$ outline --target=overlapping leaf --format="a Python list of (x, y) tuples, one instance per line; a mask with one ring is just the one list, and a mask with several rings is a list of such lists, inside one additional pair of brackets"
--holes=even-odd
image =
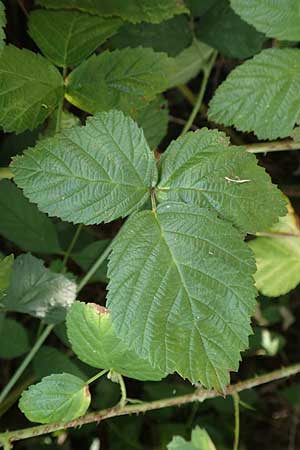
[(158, 146), (162, 139), (166, 136), (167, 132), (168, 123), (169, 117), (169, 113), (168, 109), (167, 102), (162, 96), (158, 96), (156, 99), (149, 103), (143, 108), (138, 110), (134, 116), (134, 120), (136, 121), (140, 128), (142, 128), (146, 139), (151, 149), (154, 150)]
[(299, 0), (250, 0), (230, 0), (233, 9), (246, 21), (268, 36), (283, 40), (287, 40), (296, 41), (300, 40), (300, 29), (299, 25), (300, 21), (300, 15)]
[(113, 220), (121, 216), (126, 216), (139, 207), (149, 198), (149, 190), (157, 178), (154, 156), (150, 150), (142, 132), (132, 120), (118, 111), (112, 111), (108, 113), (101, 113), (90, 119), (85, 127), (74, 127), (61, 133), (53, 138), (43, 140), (33, 149), (27, 150), (24, 155), (15, 158), (12, 166), (15, 176), (15, 180), (18, 186), (24, 189), (24, 193), (32, 201), (38, 204), (39, 208), (51, 215), (59, 216), (64, 220), (80, 223), (90, 224)]
[(0, 332), (0, 340), (1, 344), (0, 349), (0, 358), (5, 359), (11, 359), (16, 358), (22, 355), (30, 350), (29, 340), (27, 331), (25, 327), (20, 323), (15, 320), (5, 317), (1, 323)]
[(45, 268), (42, 260), (36, 258), (29, 254), (23, 254), (16, 258), (13, 267), (10, 284), (5, 297), (0, 301), (6, 311), (14, 311), (28, 314), (41, 319), (48, 323), (58, 323), (64, 319), (66, 311), (71, 305), (75, 299), (76, 293), (76, 285), (63, 275), (56, 274)]
[(0, 234), (7, 239), (12, 241), (24, 250), (40, 253), (57, 253), (61, 251), (59, 245), (57, 233), (54, 226), (49, 218), (45, 214), (41, 213), (35, 205), (31, 204), (23, 194), (11, 181), (5, 180), (0, 181)]
[(102, 16), (119, 16), (129, 22), (137, 23), (142, 21), (154, 23), (158, 23), (171, 17), (188, 11), (182, 0), (164, 0), (163, 2), (159, 0), (110, 0), (105, 2), (97, 0), (38, 0), (38, 4), (50, 8), (66, 8), (77, 9)]
[(112, 36), (122, 24), (121, 20), (114, 18), (107, 19), (76, 11), (58, 11), (36, 10), (30, 14), (29, 21), (29, 33), (41, 50), (45, 56), (58, 66), (67, 67), (77, 65), (87, 57), (108, 38)]
[(161, 177), (158, 187), (158, 199), (163, 201), (168, 200), (185, 202), (216, 210), (220, 216), (242, 229), (251, 232), (265, 229), (275, 221), (279, 214), (283, 215), (285, 211), (283, 195), (271, 183), (269, 177), (262, 168), (258, 167), (256, 159), (252, 154), (246, 153), (244, 149), (240, 147), (230, 146), (228, 138), (221, 132), (203, 129), (196, 132), (191, 132), (171, 143), (169, 147), (160, 160)]
[(184, 50), (174, 58), (175, 69), (172, 72), (169, 77), (169, 88), (175, 87), (179, 85), (185, 84), (192, 79), (196, 77), (199, 73), (206, 65), (212, 54), (213, 50), (212, 48), (196, 39), (194, 39), (192, 45)]
[(67, 373), (61, 374), (54, 374), (44, 378), (41, 382), (31, 386), (23, 392), (19, 402), (19, 407), (21, 410), (30, 421), (42, 423), (48, 423), (58, 421), (66, 422), (77, 418), (85, 414), (89, 406), (91, 398), (88, 386), (79, 378)]
[(28, 50), (24, 49), (19, 49), (11, 44), (5, 47), (0, 55), (0, 126), (6, 131), (20, 133), (28, 129), (34, 129), (48, 117), (55, 109), (59, 100), (63, 94), (63, 80), (57, 69), (43, 57)]
[(259, 237), (249, 242), (249, 246), (254, 252), (256, 258), (257, 270), (255, 276), (256, 286), (264, 295), (272, 297), (285, 294), (296, 287), (300, 282), (300, 230), (292, 207), (290, 205), (288, 214), (269, 230), (264, 233)]
[(191, 44), (192, 40), (192, 31), (189, 23), (189, 19), (187, 15), (180, 15), (159, 24), (144, 23), (133, 25), (135, 24), (124, 24), (115, 36), (113, 36), (110, 42), (114, 48), (137, 47), (141, 46), (151, 48), (158, 52), (164, 52), (171, 56), (175, 56)]
[(91, 303), (87, 304), (76, 302), (72, 306), (67, 316), (67, 326), (68, 336), (75, 354), (85, 363), (93, 367), (112, 370), (120, 374), (139, 380), (160, 380), (167, 374), (163, 371), (152, 367), (146, 359), (140, 357), (133, 351), (128, 349), (126, 345), (116, 334), (113, 327), (110, 314), (107, 309)]
[(114, 108), (130, 113), (146, 105), (148, 101), (153, 100), (157, 94), (164, 91), (168, 86), (168, 77), (172, 70), (172, 60), (166, 54), (155, 52), (151, 49), (139, 47), (116, 50), (112, 52), (107, 51), (98, 55), (93, 55), (72, 72), (68, 79), (66, 98), (77, 107), (93, 114), (100, 111), (107, 111)]
[(229, 0), (217, 0), (204, 15), (199, 18), (196, 27), (196, 36), (202, 41), (218, 50), (222, 54), (228, 57), (237, 58), (247, 58), (259, 52), (262, 48), (263, 43), (266, 39), (264, 35), (258, 32), (255, 28), (244, 21), (231, 9)]
[(222, 392), (229, 379), (229, 370), (237, 370), (240, 352), (247, 347), (248, 336), (251, 331), (249, 320), (255, 304), (255, 290), (253, 284), (252, 274), (255, 270), (255, 263), (251, 253), (243, 241), (243, 236), (231, 225), (218, 218), (214, 212), (191, 205), (171, 202), (159, 205), (156, 212), (146, 211), (137, 213), (129, 219), (114, 244), (109, 264), (109, 283), (108, 306), (112, 311), (113, 323), (117, 333), (128, 345), (140, 355), (149, 358), (152, 364), (167, 372), (176, 371), (193, 382), (199, 381), (207, 387), (214, 387)]
[(0, 258), (0, 299), (5, 296), (5, 292), (8, 288), (10, 283), (12, 268), (14, 260), (14, 257), (15, 256), (11, 255), (4, 258)]
[(279, 137), (285, 137), (291, 134), (295, 124), (300, 123), (300, 51), (296, 49), (269, 49), (263, 51), (252, 59), (247, 61), (242, 65), (233, 70), (225, 81), (218, 89), (210, 104), (209, 113), (209, 119), (229, 126), (233, 125), (241, 131), (254, 131), (257, 136), (262, 139), (275, 139)]

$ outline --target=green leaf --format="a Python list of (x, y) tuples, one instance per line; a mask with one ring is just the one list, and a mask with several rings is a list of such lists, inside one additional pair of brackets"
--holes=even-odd
[(216, 210), (221, 217), (233, 223), (239, 228), (251, 232), (262, 230), (271, 225), (281, 215), (285, 213), (285, 201), (280, 191), (273, 186), (269, 177), (262, 168), (258, 166), (255, 156), (246, 152), (243, 148), (229, 145), (229, 140), (224, 133), (204, 128), (196, 132), (190, 132), (171, 143), (167, 150), (162, 156), (160, 161), (161, 177), (158, 187), (158, 200), (163, 201), (168, 200), (185, 202)]
[(3, 322), (0, 329), (0, 340), (1, 344), (0, 349), (0, 358), (5, 359), (10, 359), (17, 358), (30, 350), (29, 342), (28, 335), (26, 328), (20, 323), (15, 320), (8, 318), (4, 318)]
[[(79, 126), (81, 123), (79, 118), (73, 114), (67, 111), (63, 111), (61, 112), (60, 121), (60, 129), (62, 130), (72, 128), (75, 126)], [(56, 134), (57, 116), (59, 113), (56, 109), (56, 112), (52, 114), (49, 118), (47, 122), (47, 125), (43, 131), (42, 137), (39, 138), (51, 137), (55, 135)]]
[(70, 67), (78, 64), (86, 58), (107, 39), (115, 33), (122, 23), (121, 19), (113, 18), (107, 19), (76, 11), (58, 11), (36, 10), (29, 15), (29, 34), (46, 57), (59, 67)]
[(128, 349), (124, 343), (116, 334), (113, 327), (109, 310), (96, 304), (90, 303), (75, 302), (72, 306), (67, 315), (67, 333), (74, 352), (81, 360), (92, 367), (112, 370), (122, 375), (139, 380), (161, 380), (166, 374), (166, 372), (152, 367), (146, 359), (140, 357), (133, 351)]
[(19, 49), (12, 45), (8, 45), (3, 50), (0, 57), (0, 125), (5, 131), (20, 133), (28, 129), (34, 129), (48, 117), (56, 107), (58, 102), (63, 95), (63, 80), (57, 69), (49, 62), (41, 56), (25, 49)]
[(77, 9), (102, 16), (119, 16), (129, 22), (137, 23), (142, 21), (154, 23), (158, 23), (172, 17), (177, 14), (188, 12), (182, 0), (164, 0), (163, 2), (159, 0), (107, 0), (99, 2), (99, 0), (38, 0), (37, 3), (48, 8), (66, 8)]
[(12, 270), (14, 259), (14, 255), (10, 255), (4, 258), (0, 257), (0, 299), (4, 298), (5, 292), (8, 288), (10, 284)]
[(115, 36), (113, 36), (110, 42), (114, 48), (139, 47), (139, 46), (152, 48), (158, 52), (164, 52), (171, 56), (175, 56), (191, 44), (192, 40), (192, 31), (190, 25), (188, 15), (180, 15), (157, 24), (146, 23), (144, 22), (140, 24), (124, 24)]
[(239, 131), (253, 131), (261, 139), (275, 139), (288, 136), (292, 133), (295, 124), (300, 123), (300, 49), (277, 49), (266, 49), (250, 60), (233, 70), (217, 90), (215, 95), (210, 103), (209, 114), (209, 119), (228, 126), (234, 125)]
[(76, 285), (64, 276), (59, 274), (54, 273), (44, 267), (43, 261), (28, 254), (24, 254), (17, 257), (14, 263), (10, 286), (5, 297), (1, 302), (4, 306), (5, 310), (29, 314), (35, 317), (42, 319), (48, 323), (57, 323), (64, 320), (66, 309), (69, 308), (75, 299), (76, 293)]
[(127, 222), (115, 241), (109, 263), (109, 282), (108, 306), (112, 311), (112, 319), (118, 336), (141, 356), (147, 357), (154, 366), (170, 373), (176, 370), (181, 376), (193, 382), (199, 381), (208, 388), (213, 387), (222, 392), (229, 381), (229, 370), (237, 370), (241, 351), (247, 347), (250, 328), (250, 317), (255, 305), (255, 292), (252, 274), (255, 270), (255, 263), (251, 252), (243, 240), (243, 235), (231, 225), (218, 218), (214, 212), (184, 203), (165, 203), (158, 206), (157, 211), (144, 211), (134, 214)]
[(282, 40), (287, 40), (296, 41), (300, 40), (300, 29), (299, 25), (300, 19), (300, 15), (299, 0), (278, 0), (274, 1), (266, 0), (251, 0), (251, 3), (247, 0), (230, 0), (232, 8), (247, 22), (256, 27), (260, 31), (264, 33), (268, 36)]
[(192, 15), (195, 16), (200, 16), (202, 15), (215, 4), (219, 1), (217, 0), (185, 0), (185, 3), (190, 10)]
[(70, 74), (67, 84), (66, 98), (70, 103), (83, 110), (93, 114), (100, 111), (106, 111), (115, 108), (131, 114), (137, 109), (145, 106), (147, 102), (153, 100), (157, 94), (168, 88), (168, 77), (173, 68), (171, 59), (164, 53), (158, 53), (148, 48), (139, 47), (134, 49), (129, 48), (118, 50), (112, 52), (106, 51), (98, 55), (93, 55)]
[(20, 247), (25, 250), (40, 253), (58, 253), (61, 251), (56, 230), (50, 219), (46, 215), (39, 211), (37, 207), (29, 202), (23, 194), (21, 190), (17, 188), (13, 182), (3, 179), (0, 183), (0, 234)]
[(1, 0), (0, 3), (0, 55), (5, 46), (5, 41), (4, 43), (5, 35), (4, 28), (6, 25), (6, 21), (5, 8)]
[[(110, 242), (111, 241), (107, 239), (99, 240), (90, 244), (84, 248), (79, 252), (73, 254), (72, 259), (86, 272), (89, 270), (99, 257), (104, 251)], [(107, 283), (107, 260), (106, 260), (91, 278), (88, 282), (96, 282), (101, 281), (99, 282)]]
[(197, 23), (195, 31), (198, 38), (202, 41), (218, 50), (222, 54), (231, 58), (247, 58), (257, 53), (261, 50), (266, 37), (260, 33), (252, 26), (245, 22), (234, 12), (230, 6), (229, 0), (218, 0), (204, 15), (200, 17)]
[(142, 128), (146, 139), (151, 149), (153, 150), (157, 148), (163, 138), (166, 136), (168, 127), (169, 113), (167, 101), (161, 96), (158, 96), (156, 99), (149, 103), (143, 108), (138, 110), (133, 116), (134, 120), (136, 121), (140, 128)]
[(179, 85), (185, 84), (198, 75), (200, 71), (204, 68), (207, 62), (210, 58), (214, 49), (201, 42), (194, 38), (192, 45), (184, 50), (178, 55), (174, 59), (175, 68), (169, 76), (169, 88), (175, 87)]
[(90, 404), (90, 393), (87, 385), (81, 379), (70, 374), (65, 373), (61, 374), (54, 374), (44, 378), (41, 382), (31, 386), (23, 392), (19, 402), (19, 407), (28, 419), (33, 422), (46, 423), (54, 422), (58, 421), (65, 422), (75, 419), (85, 414)]
[(35, 375), (40, 379), (44, 377), (52, 374), (65, 373), (69, 373), (82, 379), (85, 379), (86, 375), (82, 372), (68, 355), (60, 351), (53, 347), (47, 346), (42, 346), (36, 355), (33, 361), (33, 366)]
[(260, 237), (249, 242), (249, 246), (254, 252), (256, 258), (257, 270), (255, 277), (256, 285), (259, 291), (264, 295), (271, 297), (275, 297), (286, 294), (300, 283), (300, 229), (293, 210), (290, 206), (289, 212), (286, 216), (280, 219), (279, 223), (274, 226)]
[(209, 435), (206, 430), (201, 428), (197, 426), (192, 432), (191, 441), (187, 441), (179, 436), (174, 436), (171, 442), (167, 445), (168, 450), (217, 450)]
[(66, 130), (52, 138), (43, 140), (33, 149), (27, 150), (24, 155), (14, 158), (12, 167), (17, 185), (23, 189), (26, 196), (33, 202), (37, 203), (40, 210), (68, 221), (89, 224), (111, 221), (119, 217), (124, 217), (143, 205), (149, 197), (149, 191), (152, 185), (156, 182), (157, 174), (154, 157), (148, 146), (143, 134), (132, 119), (126, 117), (119, 111), (111, 111), (107, 113), (102, 113), (88, 119), (86, 127), (76, 127)]

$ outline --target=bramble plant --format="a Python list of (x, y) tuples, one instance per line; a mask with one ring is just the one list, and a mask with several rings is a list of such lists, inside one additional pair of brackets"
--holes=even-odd
[[(300, 373), (300, 364), (294, 364), (230, 385), (230, 373), (238, 371), (242, 353), (248, 349), (253, 314), (258, 321), (257, 290), (270, 298), (286, 294), (299, 284), (299, 227), (292, 207), (253, 154), (299, 148), (300, 113), (300, 15), (299, 0), (278, 0), (272, 6), (268, 0), (211, 0), (205, 3), (198, 0), (134, 0), (101, 2), (96, 0), (38, 0), (26, 3), (21, 0), (14, 7), (27, 26), (27, 49), (4, 33), (6, 18), (4, 4), (0, 3), (1, 36), (0, 57), (0, 125), (5, 133), (0, 172), (0, 226), (1, 244), (0, 275), (0, 357), (8, 360), (27, 356), (6, 368), (0, 400), (0, 416), (18, 400), (19, 408), (29, 421), (43, 424), (14, 431), (2, 430), (0, 441), (5, 450), (11, 449), (14, 442), (118, 416), (148, 411), (231, 394), (235, 413), (234, 450), (239, 449), (239, 405), (244, 404), (237, 393), (261, 384)], [(213, 439), (195, 420), (196, 408), (182, 433), (175, 428), (155, 447), (146, 442), (146, 448), (207, 450), (229, 448), (217, 435)], [(161, 386), (162, 395), (129, 399), (124, 377)], [(227, 58), (235, 61), (228, 76), (217, 89), (211, 73)], [(262, 345), (266, 353), (275, 355), (282, 343), (266, 328), (262, 330)], [(182, 395), (164, 398), (165, 378), (175, 380), (182, 389)], [(187, 120), (172, 115), (182, 97), (193, 105)], [(253, 132), (258, 139), (291, 138), (287, 140), (262, 143), (240, 132)], [(102, 448), (143, 448), (140, 443), (121, 443)], [(94, 394), (109, 400), (95, 412)], [(5, 2), (9, 25), (12, 4)], [(196, 97), (193, 90), (198, 80), (201, 87)], [(113, 406), (116, 385), (121, 389)], [(51, 333), (51, 346), (43, 345)], [(100, 448), (97, 439), (89, 448)], [(168, 132), (168, 121), (175, 123)], [(205, 98), (211, 99), (207, 110)]]

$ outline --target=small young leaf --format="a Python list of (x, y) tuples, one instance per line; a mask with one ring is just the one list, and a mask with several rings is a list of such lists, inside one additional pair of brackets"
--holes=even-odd
[(53, 347), (47, 346), (42, 346), (36, 355), (33, 361), (33, 367), (35, 375), (40, 379), (44, 377), (48, 376), (52, 374), (67, 373), (71, 374), (84, 380), (86, 376), (67, 354), (60, 351)]
[(107, 39), (115, 33), (122, 23), (121, 19), (113, 18), (107, 19), (77, 11), (56, 11), (36, 10), (30, 14), (29, 21), (29, 34), (39, 47), (45, 56), (58, 66), (65, 67), (73, 66), (78, 64), (86, 58)]
[(148, 48), (139, 47), (104, 52), (99, 55), (93, 55), (72, 72), (68, 78), (66, 98), (70, 103), (83, 110), (93, 114), (100, 111), (108, 111), (114, 107), (127, 113), (133, 113), (137, 109), (143, 107), (159, 93), (164, 91), (168, 86), (168, 77), (173, 68), (173, 61), (164, 53), (158, 53)]
[(201, 69), (203, 69), (211, 56), (214, 49), (201, 42), (196, 39), (195, 38), (191, 46), (184, 50), (178, 55), (174, 59), (175, 68), (169, 76), (169, 84), (168, 88), (175, 87), (179, 85), (185, 84), (198, 75)]
[(85, 414), (90, 404), (90, 393), (87, 385), (79, 378), (67, 373), (55, 374), (43, 378), (41, 382), (31, 386), (27, 390), (23, 392), (19, 402), (19, 408), (31, 422), (47, 423), (58, 421), (66, 422), (77, 418)]
[(29, 342), (28, 335), (26, 328), (20, 323), (15, 320), (6, 317), (3, 321), (0, 328), (0, 358), (5, 359), (10, 359), (17, 358), (30, 350)]
[[(110, 242), (110, 240), (105, 239), (99, 240), (92, 243), (83, 249), (79, 252), (72, 254), (72, 259), (86, 272), (89, 270), (99, 257), (104, 251)], [(98, 281), (102, 282), (107, 283), (107, 259), (96, 272), (88, 282), (98, 282)]]
[(167, 445), (168, 450), (217, 450), (209, 435), (206, 430), (201, 428), (197, 426), (192, 432), (191, 441), (187, 441), (179, 436), (174, 436), (171, 442)]
[(234, 125), (238, 129), (242, 131), (253, 131), (261, 139), (274, 139), (288, 136), (292, 133), (294, 126), (300, 122), (300, 49), (278, 49), (266, 49), (250, 60), (233, 70), (217, 90), (215, 95), (210, 103), (209, 114), (210, 119), (228, 126)]
[(29, 314), (35, 317), (42, 319), (48, 323), (57, 323), (64, 320), (66, 309), (69, 308), (75, 299), (76, 293), (76, 285), (61, 274), (56, 274), (45, 268), (42, 260), (36, 258), (29, 254), (24, 254), (17, 257), (14, 263), (11, 281), (7, 294), (1, 301), (6, 310)]
[(28, 129), (34, 129), (48, 117), (55, 109), (59, 100), (63, 94), (63, 81), (62, 77), (56, 68), (43, 57), (28, 50), (24, 49), (20, 49), (12, 45), (8, 45), (3, 50), (0, 56), (0, 125), (6, 131), (20, 133)]
[(268, 36), (282, 40), (287, 40), (296, 41), (300, 40), (300, 29), (299, 25), (300, 21), (300, 15), (299, 0), (278, 0), (274, 1), (266, 0), (244, 0), (230, 0), (232, 8), (247, 22), (256, 27), (260, 31), (264, 33)]
[(146, 359), (140, 357), (133, 351), (128, 349), (124, 342), (116, 336), (111, 320), (110, 312), (105, 308), (95, 304), (89, 303), (75, 302), (72, 306), (67, 315), (67, 328), (68, 336), (75, 354), (85, 363), (93, 367), (112, 370), (128, 377), (140, 380), (160, 380), (166, 375), (165, 371), (153, 368)]
[(159, 144), (164, 137), (167, 133), (168, 122), (169, 118), (169, 113), (166, 100), (162, 96), (158, 96), (156, 99), (149, 103), (143, 108), (138, 110), (134, 116), (134, 120), (138, 123), (139, 127), (143, 129), (145, 137), (149, 145), (152, 150), (156, 149)]
[(182, 376), (193, 382), (199, 381), (208, 388), (213, 387), (222, 392), (229, 381), (229, 370), (237, 370), (241, 351), (247, 347), (249, 334), (251, 330), (249, 322), (255, 305), (255, 292), (252, 274), (255, 270), (255, 261), (242, 236), (233, 226), (218, 218), (214, 212), (184, 203), (165, 203), (157, 207), (157, 212), (145, 211), (134, 214), (127, 222), (115, 241), (109, 263), (109, 284), (108, 305), (112, 312), (113, 324), (119, 337), (141, 356), (148, 358), (154, 366), (170, 373), (175, 370)]
[(0, 256), (0, 299), (5, 296), (5, 292), (8, 288), (10, 284), (12, 270), (14, 259), (14, 255), (10, 255), (2, 259)]
[(169, 200), (194, 204), (204, 207), (215, 209), (219, 215), (243, 230), (250, 232), (264, 229), (274, 223), (278, 216), (285, 213), (285, 201), (280, 191), (273, 186), (269, 177), (261, 167), (257, 166), (257, 161), (254, 155), (247, 153), (242, 147), (229, 146), (229, 139), (222, 133), (215, 130), (202, 129), (196, 132), (191, 132), (172, 142), (167, 150), (160, 159), (161, 179), (158, 188), (158, 199), (162, 201)]
[(158, 52), (164, 52), (171, 56), (175, 56), (191, 44), (192, 40), (192, 31), (189, 23), (189, 19), (187, 15), (180, 15), (159, 24), (144, 23), (133, 25), (135, 24), (124, 24), (115, 36), (113, 36), (110, 42), (114, 48), (137, 47), (141, 46), (146, 48), (149, 47)]
[(275, 297), (286, 294), (300, 283), (300, 229), (291, 206), (289, 207), (289, 213), (270, 229), (268, 237), (259, 237), (249, 242), (249, 246), (254, 252), (256, 258), (257, 270), (255, 277), (256, 285), (259, 291), (264, 295), (271, 297)]
[(197, 23), (195, 31), (197, 37), (202, 41), (218, 50), (222, 54), (228, 57), (235, 58), (247, 58), (257, 53), (261, 50), (266, 37), (260, 33), (252, 26), (245, 22), (234, 12), (230, 6), (229, 0), (218, 0), (204, 15), (200, 17)]
[(188, 12), (182, 0), (155, 0), (110, 0), (105, 2), (97, 0), (38, 0), (37, 3), (48, 8), (64, 8), (77, 9), (102, 16), (118, 16), (127, 21), (135, 23), (144, 22), (158, 23), (174, 16), (174, 15)]
[(1, 0), (0, 3), (0, 55), (5, 45), (4, 38), (5, 40), (5, 35), (4, 28), (6, 24), (6, 21), (5, 8)]
[(0, 234), (7, 239), (12, 241), (24, 250), (40, 253), (57, 253), (61, 251), (56, 230), (50, 219), (45, 214), (41, 213), (35, 205), (31, 204), (23, 194), (21, 190), (17, 188), (13, 182), (3, 179), (0, 183)]
[(15, 181), (19, 187), (23, 188), (26, 196), (32, 201), (38, 204), (40, 210), (72, 222), (90, 224), (110, 221), (122, 216), (126, 216), (144, 204), (149, 197), (149, 190), (156, 181), (157, 176), (154, 155), (150, 150), (142, 132), (130, 118), (125, 116), (119, 111), (111, 111), (107, 113), (101, 113), (89, 119), (85, 127), (74, 127), (59, 134), (54, 137), (40, 141), (35, 148), (25, 151), (24, 156), (18, 156), (14, 158), (12, 167), (15, 175)]

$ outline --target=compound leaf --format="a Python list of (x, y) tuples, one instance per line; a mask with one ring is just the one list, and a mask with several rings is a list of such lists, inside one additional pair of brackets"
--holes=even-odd
[(255, 306), (255, 290), (252, 275), (255, 270), (255, 261), (240, 232), (231, 225), (218, 218), (214, 212), (187, 204), (170, 202), (159, 205), (156, 212), (146, 211), (136, 213), (127, 222), (115, 241), (109, 263), (108, 307), (111, 308), (113, 324), (119, 337), (141, 356), (148, 358), (152, 365), (170, 373), (175, 371), (192, 382), (200, 381), (204, 386), (223, 391), (229, 380), (229, 370), (237, 370), (241, 351), (247, 347), (251, 328), (249, 322)]
[(78, 64), (86, 58), (107, 39), (115, 33), (122, 23), (121, 19), (113, 18), (107, 19), (76, 11), (58, 11), (36, 10), (30, 14), (29, 21), (29, 34), (36, 43), (45, 56), (58, 66), (65, 67), (73, 66)]
[(172, 17), (177, 14), (188, 12), (182, 0), (155, 0), (108, 0), (99, 2), (99, 0), (38, 0), (38, 4), (50, 8), (66, 8), (77, 9), (102, 16), (118, 16), (127, 21), (134, 23), (138, 23), (142, 21), (154, 23), (158, 23)]
[(10, 255), (2, 259), (0, 256), (0, 299), (5, 296), (5, 291), (8, 289), (10, 282), (12, 270), (14, 259), (14, 255)]
[(241, 131), (253, 131), (261, 139), (274, 139), (289, 136), (292, 132), (295, 124), (300, 123), (300, 49), (268, 49), (234, 69), (217, 90), (215, 95), (210, 103), (209, 114), (209, 119), (229, 126), (233, 125)]
[(182, 51), (192, 43), (192, 31), (190, 25), (188, 15), (180, 15), (164, 21), (159, 24), (144, 23), (138, 24), (124, 24), (117, 33), (112, 38), (110, 42), (114, 48), (135, 47), (141, 46), (146, 48), (149, 47), (158, 52), (164, 52), (171, 56), (175, 56)]
[(285, 201), (280, 191), (272, 185), (270, 178), (261, 167), (257, 166), (257, 161), (254, 155), (247, 153), (242, 147), (229, 146), (229, 139), (222, 133), (215, 130), (203, 129), (199, 131), (189, 133), (172, 142), (167, 150), (162, 156), (160, 161), (161, 177), (158, 187), (158, 199), (162, 201), (168, 200), (185, 202), (216, 210), (220, 216), (242, 229), (251, 232), (262, 230), (271, 225), (279, 216), (285, 213)]
[(112, 370), (128, 377), (140, 380), (161, 380), (167, 373), (158, 369), (154, 369), (145, 358), (139, 357), (133, 350), (129, 350), (125, 343), (116, 335), (111, 320), (109, 310), (96, 304), (90, 303), (75, 302), (72, 306), (67, 315), (67, 327), (68, 337), (71, 343), (73, 351), (81, 360), (92, 367)]
[(12, 241), (24, 250), (40, 253), (57, 253), (61, 251), (56, 230), (50, 219), (46, 215), (39, 211), (36, 205), (31, 204), (23, 194), (21, 190), (16, 187), (15, 184), (7, 180), (0, 181), (0, 234), (7, 239)]
[(251, 3), (247, 0), (230, 0), (232, 8), (247, 22), (256, 27), (260, 31), (264, 33), (268, 36), (282, 40), (287, 40), (296, 41), (300, 40), (300, 29), (299, 25), (300, 21), (300, 9), (298, 0), (251, 0)]
[(30, 348), (27, 330), (23, 325), (15, 320), (5, 317), (1, 323), (0, 332), (0, 340), (1, 344), (0, 349), (0, 358), (5, 359), (11, 359), (16, 358), (20, 356), (29, 351)]
[(197, 23), (195, 32), (197, 37), (202, 41), (218, 50), (222, 54), (228, 57), (235, 58), (247, 58), (259, 52), (266, 38), (263, 34), (259, 33), (255, 28), (244, 21), (234, 12), (230, 6), (229, 0), (218, 0), (204, 15), (200, 17)]
[(19, 408), (31, 422), (47, 423), (58, 421), (66, 422), (77, 418), (85, 414), (90, 404), (91, 397), (88, 386), (79, 378), (70, 374), (64, 373), (62, 374), (54, 374), (43, 378), (41, 382), (31, 386), (27, 390), (23, 392), (19, 402)]
[(264, 295), (270, 297), (274, 297), (286, 294), (300, 283), (300, 229), (292, 207), (290, 205), (288, 214), (284, 217), (280, 218), (279, 223), (275, 225), (269, 230), (261, 236), (249, 242), (249, 246), (254, 252), (256, 258), (257, 270), (255, 277), (256, 285), (259, 291)]
[(104, 52), (99, 55), (93, 55), (72, 72), (68, 78), (66, 98), (70, 103), (83, 110), (93, 114), (100, 111), (106, 111), (115, 108), (131, 114), (137, 109), (146, 105), (148, 101), (153, 100), (157, 94), (168, 88), (168, 77), (172, 70), (172, 60), (164, 53), (158, 53), (149, 48), (138, 47)]
[(133, 120), (125, 116), (119, 111), (111, 111), (107, 113), (101, 113), (89, 119), (85, 127), (74, 127), (64, 131), (54, 137), (39, 142), (35, 148), (25, 151), (24, 156), (18, 156), (14, 158), (12, 167), (15, 175), (15, 181), (19, 187), (23, 188), (26, 196), (33, 202), (38, 203), (39, 209), (67, 221), (89, 224), (111, 221), (121, 216), (126, 216), (146, 202), (149, 197), (149, 191), (157, 176), (154, 156), (149, 148), (142, 131), (137, 126)]
[(25, 49), (20, 49), (12, 45), (7, 45), (3, 50), (0, 56), (0, 125), (6, 131), (20, 133), (28, 129), (34, 129), (48, 117), (56, 107), (59, 100), (63, 95), (63, 81), (62, 77), (56, 68), (42, 56)]
[(12, 311), (29, 314), (35, 317), (42, 319), (48, 323), (57, 323), (64, 320), (66, 309), (69, 308), (75, 299), (76, 293), (76, 285), (63, 275), (54, 273), (44, 267), (43, 261), (28, 254), (24, 254), (17, 257), (14, 263), (12, 272), (10, 285), (7, 291), (7, 295), (0, 301), (7, 311)]

